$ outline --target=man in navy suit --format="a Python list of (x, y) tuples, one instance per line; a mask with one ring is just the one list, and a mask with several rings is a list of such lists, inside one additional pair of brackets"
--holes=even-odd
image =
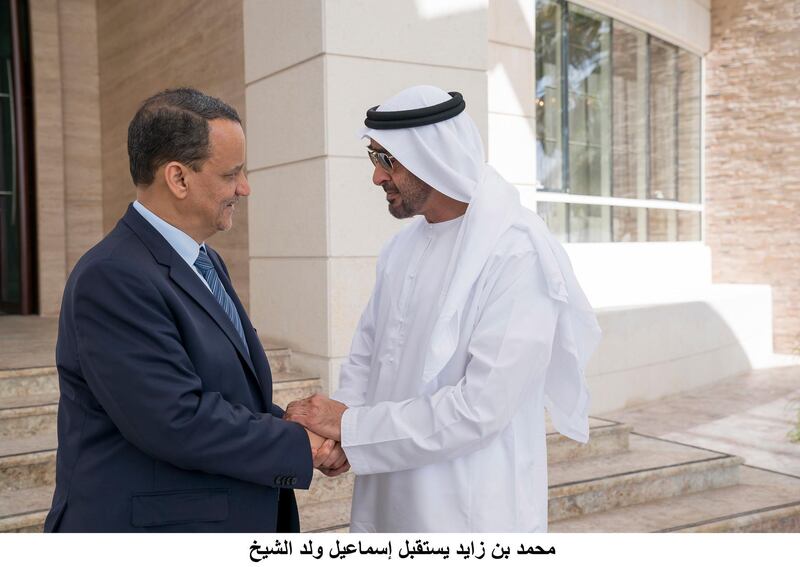
[(293, 488), (309, 488), (314, 466), (333, 476), (350, 468), (340, 447), (283, 418), (283, 411), (272, 402), (271, 374), (265, 352), (233, 287), (223, 259), (204, 242), (218, 231), (229, 230), (238, 199), (251, 193), (245, 174), (245, 138), (237, 112), (224, 102), (189, 88), (161, 92), (144, 102), (129, 125), (128, 146), (131, 172), (138, 196), (112, 232), (80, 259), (69, 277), (63, 298), (56, 355), (60, 387), (56, 489), (44, 531), (240, 531), (255, 532), (300, 531)]

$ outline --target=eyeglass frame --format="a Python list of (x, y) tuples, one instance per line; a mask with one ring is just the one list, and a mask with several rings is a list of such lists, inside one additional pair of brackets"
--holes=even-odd
[(386, 172), (391, 173), (393, 172), (393, 164), (396, 159), (395, 157), (388, 153), (375, 150), (368, 147), (366, 149), (369, 157), (374, 166), (381, 166)]

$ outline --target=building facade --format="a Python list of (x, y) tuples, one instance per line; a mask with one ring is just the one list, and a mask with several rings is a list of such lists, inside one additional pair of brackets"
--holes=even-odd
[[(263, 339), (292, 348), (294, 365), (319, 375), (330, 390), (374, 281), (375, 261), (382, 244), (404, 224), (387, 214), (382, 192), (371, 185), (371, 165), (356, 133), (368, 108), (409, 85), (427, 83), (462, 92), (483, 137), (489, 162), (520, 189), (524, 203), (538, 211), (564, 243), (592, 302), (599, 310), (606, 337), (590, 369), (597, 409), (609, 409), (728, 376), (763, 363), (774, 350), (792, 353), (800, 335), (796, 213), (799, 204), (800, 106), (795, 95), (800, 52), (800, 0), (488, 0), (371, 2), (366, 0), (227, 0), (213, 1), (2, 0), (2, 82), (2, 291), (2, 312), (57, 316), (66, 276), (81, 254), (111, 229), (135, 195), (127, 170), (126, 127), (141, 100), (163, 88), (190, 85), (231, 102), (245, 119), (251, 197), (237, 213), (234, 230), (213, 238)], [(30, 171), (24, 186), (19, 173)]]

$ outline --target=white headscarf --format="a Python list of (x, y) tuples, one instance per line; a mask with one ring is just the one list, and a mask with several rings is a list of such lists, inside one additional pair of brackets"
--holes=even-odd
[[(588, 413), (589, 397), (584, 375), (589, 358), (599, 343), (601, 333), (593, 310), (577, 282), (569, 259), (560, 243), (553, 237), (540, 217), (521, 205), (518, 191), (485, 162), (482, 142), (476, 126), (465, 111), (448, 120), (414, 128), (380, 130), (364, 128), (359, 131), (360, 136), (373, 139), (386, 149), (407, 169), (438, 191), (452, 198), (469, 204), (456, 241), (439, 304), (439, 314), (425, 361), (423, 382), (428, 383), (442, 370), (454, 353), (458, 343), (461, 314), (469, 294), (501, 236), (513, 226), (526, 230), (538, 256), (550, 297), (560, 305), (552, 353), (545, 379), (545, 404), (558, 431), (578, 441), (585, 442), (588, 438)], [(378, 111), (410, 110), (435, 105), (451, 98), (447, 92), (433, 86), (416, 86), (402, 91), (379, 106)]]

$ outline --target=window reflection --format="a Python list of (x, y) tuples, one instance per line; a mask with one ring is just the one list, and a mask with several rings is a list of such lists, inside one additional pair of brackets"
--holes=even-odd
[[(537, 190), (567, 192), (571, 195), (669, 201), (699, 204), (701, 200), (701, 58), (658, 38), (593, 11), (562, 0), (536, 0)], [(569, 242), (700, 240), (702, 219), (700, 212), (575, 203), (542, 204), (538, 207), (554, 231)]]
[(562, 134), (561, 27), (561, 8), (560, 3), (550, 0), (537, 1), (536, 22), (536, 111), (537, 143), (537, 169), (540, 189), (555, 190), (562, 190)]

